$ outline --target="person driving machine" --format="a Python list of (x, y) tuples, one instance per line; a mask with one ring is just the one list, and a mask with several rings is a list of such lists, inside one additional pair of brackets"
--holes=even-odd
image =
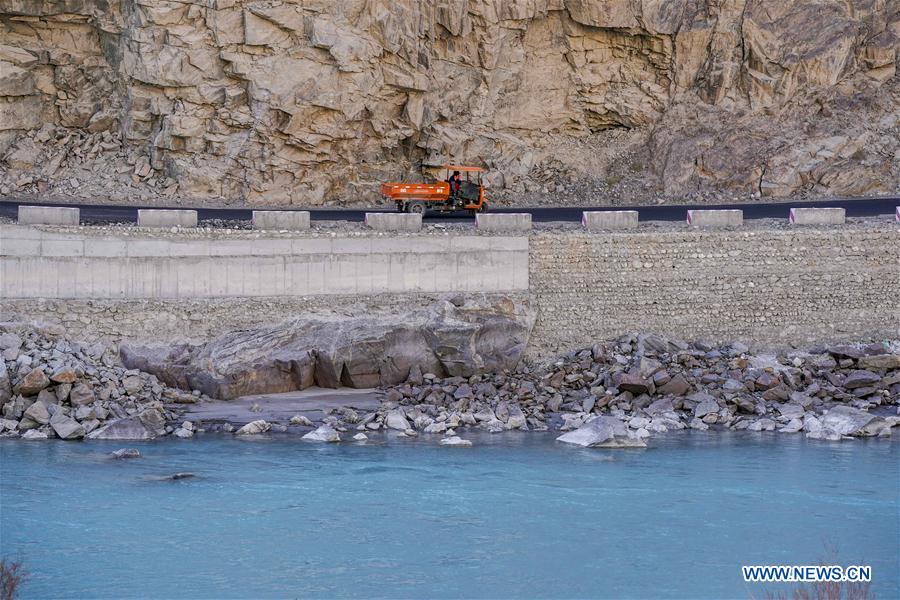
[(448, 182), (450, 189), (450, 200), (453, 205), (459, 205), (461, 200), (460, 195), (461, 186), (462, 182), (460, 172), (455, 170), (448, 180)]

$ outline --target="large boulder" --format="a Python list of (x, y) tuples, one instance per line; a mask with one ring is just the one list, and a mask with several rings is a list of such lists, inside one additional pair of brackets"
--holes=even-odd
[(635, 447), (645, 447), (647, 443), (628, 430), (623, 422), (613, 417), (600, 416), (592, 419), (577, 429), (564, 434), (556, 439), (561, 442), (586, 447), (620, 448)]
[(821, 419), (822, 428), (840, 435), (853, 436), (873, 436), (889, 425), (882, 418), (859, 409), (843, 405), (832, 407)]
[(58, 437), (65, 440), (79, 439), (85, 437), (85, 429), (80, 423), (73, 418), (64, 414), (61, 410), (57, 410), (49, 421), (51, 426)]
[(92, 432), (87, 436), (91, 439), (114, 440), (140, 440), (153, 439), (165, 434), (165, 417), (158, 408), (147, 409), (136, 415), (118, 419), (112, 421), (105, 426)]
[(28, 396), (36, 394), (49, 385), (50, 381), (42, 368), (38, 367), (33, 369), (22, 378), (16, 385), (14, 391), (25, 396)]
[(42, 400), (37, 400), (25, 410), (23, 416), (30, 419), (36, 423), (43, 425), (50, 422), (50, 415), (46, 405)]
[(293, 391), (316, 385), (330, 388), (345, 387), (362, 388), (403, 383), (416, 370), (444, 376), (470, 376), (477, 373), (501, 371), (514, 368), (523, 354), (535, 319), (535, 310), (526, 302), (503, 298), (496, 299), (478, 298), (465, 301), (441, 300), (424, 309), (402, 314), (371, 315), (339, 319), (320, 317), (306, 317), (267, 327), (229, 333), (200, 346), (152, 347), (123, 345), (120, 350), (122, 361), (128, 367), (155, 374), (163, 383), (185, 389), (197, 389), (213, 397), (230, 398), (251, 394)]
[(256, 435), (270, 431), (271, 426), (266, 420), (255, 420), (244, 425), (235, 432), (235, 435)]

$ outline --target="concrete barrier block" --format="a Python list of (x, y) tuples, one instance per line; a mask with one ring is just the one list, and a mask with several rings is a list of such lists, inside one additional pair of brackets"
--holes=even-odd
[(18, 214), (17, 219), (19, 224), (37, 224), (60, 225), (78, 225), (80, 221), (80, 210), (77, 208), (45, 206), (24, 206), (20, 205), (18, 208)]
[(254, 210), (252, 213), (252, 226), (254, 229), (271, 230), (305, 230), (310, 228), (310, 211), (260, 211)]
[(734, 227), (743, 225), (743, 210), (687, 210), (687, 223), (692, 226), (699, 227)]
[(496, 213), (490, 214), (478, 213), (476, 216), (476, 228), (483, 231), (517, 231), (526, 232), (531, 230), (532, 226), (532, 215), (529, 213)]
[(626, 229), (638, 227), (639, 218), (638, 211), (584, 211), (582, 214), (582, 226), (588, 230)]
[(365, 225), (370, 228), (379, 231), (419, 231), (422, 226), (422, 215), (413, 213), (365, 213)]
[(789, 223), (799, 225), (836, 225), (845, 223), (845, 208), (790, 208)]
[(138, 226), (145, 227), (196, 227), (198, 223), (198, 216), (196, 210), (143, 209), (138, 210)]

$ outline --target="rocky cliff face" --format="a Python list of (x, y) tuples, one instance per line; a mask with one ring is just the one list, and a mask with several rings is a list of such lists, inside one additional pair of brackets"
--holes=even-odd
[(900, 86), (896, 72), (900, 34), (900, 3), (887, 0), (332, 0), (3, 0), (0, 9), (0, 192), (129, 198), (225, 199), (253, 204), (317, 204), (377, 198), (378, 181), (428, 175), (429, 168), (450, 161), (483, 163), (494, 171), (489, 182), (495, 194), (527, 203), (544, 196), (562, 199), (577, 195), (591, 203), (621, 197), (685, 196), (720, 190), (746, 195), (783, 196), (804, 192), (854, 194), (896, 191), (900, 173)]

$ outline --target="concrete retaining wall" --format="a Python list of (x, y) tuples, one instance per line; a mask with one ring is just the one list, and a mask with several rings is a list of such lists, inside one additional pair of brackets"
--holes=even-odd
[(198, 216), (197, 211), (193, 210), (148, 209), (142, 209), (138, 211), (137, 225), (143, 227), (185, 227), (192, 228), (197, 226), (198, 222)]
[(234, 327), (248, 327), (281, 321), (306, 310), (338, 315), (373, 310), (402, 312), (418, 299), (453, 292), (529, 295), (539, 311), (530, 352), (545, 355), (568, 350), (635, 330), (709, 341), (737, 340), (775, 344), (900, 338), (900, 261), (900, 234), (892, 221), (834, 227), (705, 229), (653, 227), (602, 233), (550, 230), (519, 237), (446, 233), (386, 235), (360, 231), (337, 236), (242, 232), (233, 235), (189, 230), (174, 233), (123, 228), (114, 236), (89, 226), (63, 229), (0, 225), (0, 320), (24, 318), (65, 324), (79, 340), (102, 335), (198, 340)]
[(25, 225), (45, 224), (66, 226), (79, 224), (80, 216), (80, 210), (77, 208), (59, 207), (41, 206), (25, 206), (21, 205), (18, 207), (17, 218), (18, 223)]
[(77, 233), (64, 233), (17, 226), (0, 226), (0, 272), (3, 298), (202, 298), (427, 292), (495, 292), (528, 289), (528, 239), (524, 237), (447, 236), (357, 237), (253, 237), (229, 239), (214, 235), (106, 237), (88, 233), (88, 227)]
[(638, 227), (639, 216), (638, 211), (584, 211), (582, 214), (582, 225), (589, 231), (613, 229), (627, 229)]
[(310, 229), (310, 211), (260, 211), (254, 210), (252, 213), (252, 225), (254, 229), (269, 230), (290, 230), (295, 231)]

